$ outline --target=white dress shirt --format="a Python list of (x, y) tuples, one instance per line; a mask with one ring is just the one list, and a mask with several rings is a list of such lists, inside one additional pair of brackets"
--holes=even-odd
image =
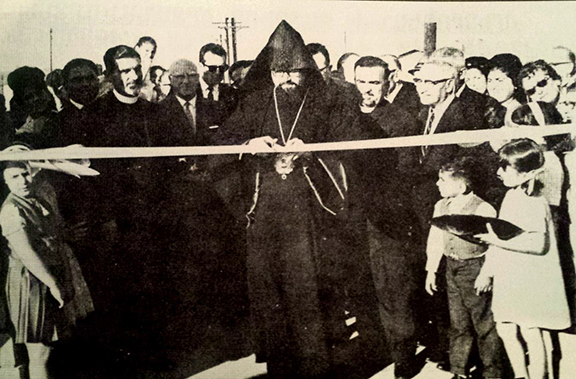
[(186, 111), (185, 106), (186, 102), (189, 102), (190, 106), (189, 106), (191, 114), (192, 114), (194, 122), (194, 125), (196, 125), (196, 118), (197, 120), (196, 113), (196, 101), (197, 97), (196, 96), (190, 100), (188, 101), (183, 99), (176, 95), (176, 98), (182, 107), (184, 111)]
[[(203, 98), (207, 100), (209, 93), (208, 85), (201, 77), (200, 79), (200, 85), (202, 90)], [(219, 101), (219, 84), (212, 87), (212, 92), (214, 100), (215, 101)]]

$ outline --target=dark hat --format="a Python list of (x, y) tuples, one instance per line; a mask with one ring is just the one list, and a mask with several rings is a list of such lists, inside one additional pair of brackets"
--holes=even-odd
[(274, 31), (270, 38), (266, 47), (271, 50), (270, 59), (270, 69), (280, 71), (288, 71), (296, 69), (316, 69), (316, 65), (303, 40), (300, 34), (285, 21), (283, 20)]
[(465, 65), (466, 69), (477, 69), (482, 72), (482, 73), (485, 77), (488, 73), (489, 69), (489, 62), (487, 58), (480, 56), (473, 56), (465, 59)]
[(314, 61), (303, 40), (302, 36), (283, 19), (276, 28), (270, 37), (268, 42), (261, 52), (259, 53), (246, 77), (245, 82), (247, 88), (255, 89), (257, 87), (262, 87), (263, 83), (271, 84), (270, 73), (271, 70), (280, 71), (286, 71), (306, 69), (310, 69), (313, 76), (315, 72), (321, 82), (322, 80), (321, 76)]
[(12, 90), (16, 96), (21, 95), (26, 89), (31, 88), (37, 89), (45, 87), (46, 85), (44, 80), (45, 76), (44, 72), (38, 68), (34, 67), (23, 66), (15, 70), (9, 74), (7, 78), (7, 82), (9, 86)]

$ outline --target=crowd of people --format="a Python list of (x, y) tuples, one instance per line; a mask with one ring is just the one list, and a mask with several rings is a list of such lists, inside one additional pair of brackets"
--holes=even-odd
[[(526, 64), (510, 52), (488, 57), (466, 57), (460, 49), (445, 47), (426, 53), (414, 50), (402, 55), (362, 56), (346, 52), (333, 71), (329, 53), (322, 43), (305, 44), (301, 35), (283, 20), (255, 60), (227, 64), (227, 50), (212, 42), (201, 47), (196, 65), (190, 57), (177, 60), (166, 69), (153, 63), (158, 44), (150, 37), (141, 37), (134, 47), (120, 45), (108, 49), (103, 56), (104, 74), (97, 63), (78, 57), (47, 76), (38, 68), (24, 66), (7, 75), (12, 94), (9, 112), (0, 113), (0, 145), (9, 151), (81, 145), (87, 147), (153, 147), (245, 145), (259, 153), (229, 156), (96, 159), (90, 165), (101, 174), (81, 179), (46, 170), (39, 172), (28, 162), (5, 163), (2, 168), (7, 187), (0, 217), (4, 244), (7, 309), (1, 324), (27, 352), (31, 378), (51, 377), (45, 368), (51, 344), (64, 337), (78, 319), (93, 311), (106, 344), (134, 350), (171, 348), (197, 343), (215, 320), (232, 327), (249, 317), (251, 349), (272, 378), (360, 378), (374, 363), (394, 361), (396, 379), (412, 378), (420, 368), (415, 357), (418, 345), (425, 346), (428, 359), (458, 377), (545, 379), (552, 370), (549, 340), (574, 326), (576, 290), (570, 221), (576, 214), (570, 180), (576, 170), (573, 138), (568, 134), (508, 141), (488, 138), (486, 142), (335, 152), (306, 152), (307, 143), (348, 141), (569, 123), (576, 117), (576, 57), (567, 47), (551, 47), (549, 56)], [(456, 214), (498, 217), (522, 229), (516, 237), (503, 239), (491, 228), (471, 242), (429, 224), (432, 218)]]

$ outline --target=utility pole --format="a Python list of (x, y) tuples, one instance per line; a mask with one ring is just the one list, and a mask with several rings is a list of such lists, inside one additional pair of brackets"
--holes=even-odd
[(241, 26), (237, 23), (233, 17), (230, 18), (226, 17), (224, 23), (220, 22), (215, 22), (212, 24), (221, 25), (225, 26), (218, 26), (219, 29), (225, 29), (225, 36), (227, 55), (227, 64), (230, 65), (237, 61), (237, 31), (244, 28), (247, 28), (247, 26)]
[(432, 22), (428, 23), (425, 23), (424, 28), (425, 26), (424, 41), (424, 51), (427, 55), (432, 53), (436, 49), (437, 33), (437, 26), (436, 22)]
[(50, 28), (50, 72), (52, 72), (53, 68), (53, 30), (54, 29)]

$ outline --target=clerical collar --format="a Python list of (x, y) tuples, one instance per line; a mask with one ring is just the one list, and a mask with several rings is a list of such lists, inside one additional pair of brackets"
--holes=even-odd
[(116, 89), (113, 89), (114, 96), (118, 99), (117, 100), (125, 104), (134, 104), (138, 101), (138, 97), (131, 97), (120, 94)]
[(77, 109), (81, 109), (80, 110), (84, 108), (84, 105), (76, 102), (72, 99), (70, 97), (70, 103), (74, 105)]

